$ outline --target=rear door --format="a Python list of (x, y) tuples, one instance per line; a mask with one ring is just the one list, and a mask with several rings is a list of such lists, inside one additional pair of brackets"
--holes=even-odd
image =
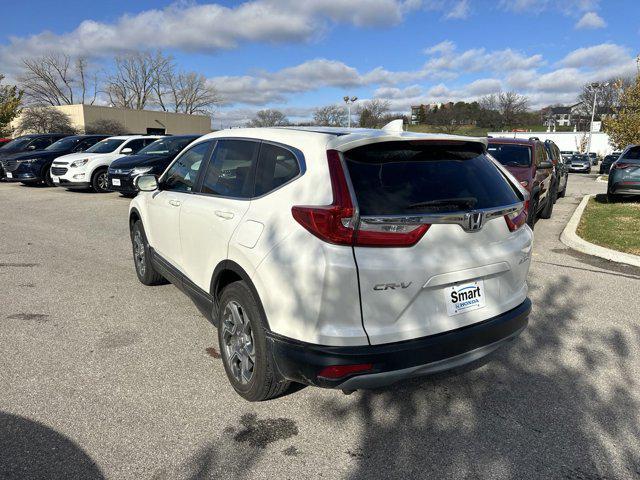
[[(425, 142), (386, 142), (356, 148), (343, 154), (359, 209), (360, 220), (354, 252), (359, 274), (363, 323), (372, 345), (416, 338), (448, 331), (490, 318), (517, 306), (525, 300), (527, 291), (526, 281), (532, 236), (526, 225), (511, 231), (504, 217), (504, 208), (516, 205), (521, 208), (524, 201), (494, 163), (483, 154), (480, 144), (437, 144)], [(405, 247), (387, 244), (383, 229), (392, 237), (410, 226), (425, 225), (417, 243)], [(361, 246), (366, 235), (369, 246)]]
[(214, 152), (206, 168), (196, 194), (189, 197), (182, 207), (180, 222), (181, 264), (184, 272), (190, 280), (205, 291), (209, 293), (212, 270), (219, 262), (227, 258), (229, 241), (249, 207), (253, 195), (255, 171), (260, 142), (240, 139), (223, 139), (217, 141)]

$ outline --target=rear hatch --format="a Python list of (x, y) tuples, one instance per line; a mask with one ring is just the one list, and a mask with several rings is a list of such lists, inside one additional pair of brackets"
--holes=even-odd
[(485, 155), (483, 145), (477, 142), (390, 141), (365, 145), (343, 152), (342, 157), (350, 178), (352, 193), (356, 200), (359, 219), (353, 248), (359, 275), (363, 324), (372, 344), (395, 342), (446, 332), (488, 319), (516, 307), (525, 300), (527, 292), (526, 279), (529, 264), (532, 238), (531, 232), (524, 224), (526, 214), (523, 195), (505, 176), (497, 165)]

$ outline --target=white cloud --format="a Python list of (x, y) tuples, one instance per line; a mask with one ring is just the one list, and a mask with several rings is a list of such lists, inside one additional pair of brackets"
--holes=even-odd
[(565, 67), (586, 68), (594, 69), (621, 63), (630, 58), (627, 49), (619, 45), (610, 43), (606, 43), (598, 45), (576, 49), (565, 56), (559, 63)]
[(586, 12), (576, 24), (575, 27), (577, 29), (597, 29), (606, 27), (606, 23), (603, 18), (594, 12)]
[(17, 65), (22, 57), (40, 54), (44, 51), (99, 56), (136, 49), (172, 48), (187, 51), (212, 52), (235, 48), (241, 44), (254, 42), (275, 43), (291, 43), (306, 42), (317, 38), (334, 24), (346, 23), (361, 27), (393, 26), (401, 22), (405, 15), (419, 6), (418, 0), (318, 0), (310, 1), (288, 0), (249, 0), (231, 8), (215, 3), (200, 4), (179, 2), (162, 9), (147, 10), (134, 15), (124, 15), (112, 23), (84, 20), (76, 29), (64, 34), (55, 34), (47, 31), (26, 37), (11, 37), (8, 45), (0, 46), (0, 65)]
[(557, 11), (567, 15), (573, 15), (577, 12), (582, 12), (596, 9), (601, 0), (500, 0), (499, 6), (506, 10), (518, 13), (531, 13), (538, 14), (544, 11)]
[(465, 19), (469, 17), (470, 11), (470, 6), (468, 0), (460, 0), (456, 3), (455, 3), (445, 16), (445, 18), (450, 19)]

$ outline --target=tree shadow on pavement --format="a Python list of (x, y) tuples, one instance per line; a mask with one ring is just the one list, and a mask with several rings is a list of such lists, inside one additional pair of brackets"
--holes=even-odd
[(4, 412), (0, 412), (0, 478), (8, 480), (16, 479), (64, 479), (101, 480), (105, 478), (96, 464), (78, 445), (65, 436), (42, 424), (23, 417), (14, 415)]
[(465, 371), (418, 379), (380, 390), (357, 392), (357, 402), (348, 404), (334, 398), (319, 409), (330, 416), (345, 419), (355, 416), (362, 428), (360, 450), (353, 455), (358, 464), (349, 478), (574, 478), (578, 479), (637, 478), (640, 474), (640, 404), (634, 392), (637, 388), (637, 374), (628, 360), (637, 355), (640, 341), (640, 329), (624, 331), (615, 325), (603, 324), (596, 329), (581, 325), (576, 316), (577, 306), (586, 293), (577, 289), (566, 276), (553, 283), (545, 282), (543, 298), (535, 304), (528, 329), (507, 348), (496, 352), (486, 365), (477, 365)]

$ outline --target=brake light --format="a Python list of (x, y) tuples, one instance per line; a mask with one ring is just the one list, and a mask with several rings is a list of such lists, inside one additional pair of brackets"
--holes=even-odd
[(354, 365), (343, 365), (329, 366), (322, 369), (318, 375), (320, 377), (331, 379), (339, 379), (351, 374), (358, 373), (362, 373), (373, 369), (373, 364), (356, 364)]
[(429, 228), (430, 224), (415, 225), (381, 224), (374, 224), (362, 223), (357, 231), (354, 229), (355, 217), (355, 212), (341, 161), (339, 152), (335, 150), (327, 150), (327, 157), (333, 196), (332, 204), (324, 206), (292, 206), (292, 214), (295, 220), (311, 233), (322, 240), (333, 244), (342, 245), (374, 247), (406, 247), (411, 246), (418, 242)]
[(513, 212), (504, 216), (507, 225), (510, 231), (512, 232), (517, 230), (525, 224), (527, 219), (529, 202), (527, 200), (519, 211)]
[(331, 205), (323, 206), (292, 206), (292, 216), (308, 231), (322, 240), (331, 243), (341, 245), (353, 245), (355, 231), (352, 226), (354, 211), (344, 172), (341, 165), (339, 153), (335, 150), (328, 150), (327, 157), (333, 196), (333, 201)]
[(612, 164), (612, 168), (617, 169), (624, 169), (629, 167), (636, 166), (633, 164), (616, 162)]

